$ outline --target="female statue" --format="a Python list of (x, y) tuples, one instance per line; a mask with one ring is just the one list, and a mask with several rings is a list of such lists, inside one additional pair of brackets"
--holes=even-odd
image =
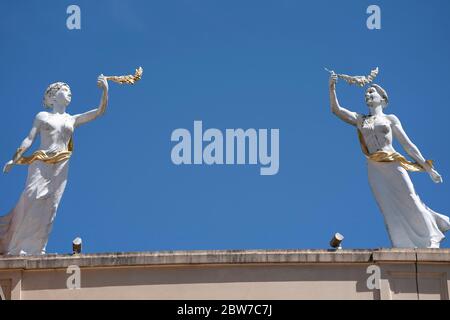
[[(331, 110), (340, 119), (357, 128), (362, 150), (367, 158), (367, 163), (369, 183), (378, 205), (384, 217), (384, 221), (393, 247), (416, 248), (439, 248), (441, 242), (445, 237), (443, 233), (450, 229), (450, 221), (448, 217), (432, 210), (424, 204), (416, 193), (407, 171), (426, 171), (435, 183), (442, 183), (442, 178), (434, 168), (430, 160), (425, 160), (418, 149), (407, 136), (398, 118), (392, 114), (388, 115), (383, 113), (383, 109), (388, 105), (388, 95), (379, 85), (373, 84), (369, 86), (365, 94), (365, 100), (369, 110), (369, 115), (364, 115), (350, 111), (340, 106), (336, 94), (336, 84), (338, 76), (332, 71), (329, 83), (329, 87)], [(393, 137), (397, 139), (406, 151), (416, 162), (411, 162), (395, 151), (392, 145)]]
[[(7, 162), (3, 170), (6, 174), (15, 164), (29, 164), (28, 175), (25, 188), (15, 208), (9, 214), (0, 217), (0, 254), (17, 255), (32, 255), (45, 254), (46, 246), (60, 200), (63, 194), (67, 181), (69, 159), (72, 153), (72, 136), (75, 128), (81, 125), (91, 121), (104, 114), (108, 101), (108, 83), (106, 77), (99, 75), (97, 83), (103, 91), (99, 107), (83, 114), (71, 115), (65, 112), (71, 100), (71, 92), (69, 86), (65, 83), (59, 82), (51, 84), (47, 89), (44, 95), (44, 106), (51, 110), (47, 112), (41, 112), (36, 115), (32, 128), (29, 134), (23, 141), (11, 161)], [(39, 134), (41, 142), (40, 149), (28, 157), (23, 156)]]

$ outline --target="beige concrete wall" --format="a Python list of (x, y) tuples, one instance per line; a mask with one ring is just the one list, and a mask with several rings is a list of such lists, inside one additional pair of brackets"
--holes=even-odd
[[(20, 258), (14, 257), (0, 259), (0, 285), (7, 298), (18, 299), (445, 299), (449, 299), (450, 252), (431, 251), (418, 262), (418, 251), (357, 251), (333, 252), (308, 250), (304, 251), (244, 251), (182, 252), (92, 255)], [(68, 289), (66, 282), (70, 275), (66, 271), (69, 265), (80, 265), (81, 289)], [(367, 284), (368, 275), (367, 268), (374, 264), (381, 269), (380, 289), (368, 289)]]

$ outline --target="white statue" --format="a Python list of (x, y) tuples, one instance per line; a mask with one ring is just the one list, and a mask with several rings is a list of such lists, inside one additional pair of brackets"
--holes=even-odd
[[(417, 147), (413, 144), (404, 131), (398, 118), (392, 114), (387, 115), (382, 112), (388, 103), (388, 97), (385, 91), (379, 85), (373, 84), (369, 86), (365, 94), (365, 100), (369, 110), (369, 115), (364, 115), (350, 111), (340, 106), (336, 94), (337, 77), (346, 78), (331, 72), (329, 87), (331, 111), (342, 120), (357, 128), (362, 150), (366, 156), (369, 182), (377, 203), (384, 217), (385, 224), (393, 247), (416, 248), (439, 248), (441, 242), (445, 237), (443, 233), (450, 229), (450, 221), (448, 217), (432, 210), (425, 205), (416, 193), (407, 171), (426, 171), (435, 183), (441, 183), (442, 179), (438, 172), (433, 168), (432, 161), (424, 159)], [(411, 162), (395, 151), (392, 145), (393, 137), (397, 139), (406, 151), (416, 162)], [(371, 82), (376, 74), (372, 74), (369, 82)]]
[[(0, 254), (15, 255), (34, 255), (45, 254), (48, 237), (51, 231), (56, 212), (67, 182), (68, 162), (73, 150), (72, 136), (75, 128), (81, 125), (91, 121), (104, 114), (108, 101), (108, 80), (123, 84), (134, 84), (141, 79), (144, 70), (139, 66), (134, 75), (114, 76), (99, 75), (97, 84), (103, 91), (99, 107), (83, 114), (71, 115), (66, 112), (66, 108), (71, 101), (71, 92), (69, 86), (65, 83), (59, 82), (51, 84), (47, 89), (44, 95), (44, 106), (52, 111), (38, 113), (34, 121), (32, 129), (10, 161), (5, 164), (3, 171), (7, 173), (16, 164), (24, 164), (29, 165), (26, 186), (15, 208), (5, 216), (0, 216)], [(41, 141), (40, 148), (28, 157), (22, 156), (32, 144), (39, 134)]]
[[(44, 106), (51, 110), (47, 112), (41, 112), (36, 115), (32, 128), (29, 134), (24, 140), (11, 161), (7, 162), (3, 170), (6, 174), (15, 164), (29, 164), (28, 175), (25, 188), (16, 206), (8, 215), (0, 217), (0, 254), (17, 255), (34, 255), (45, 254), (46, 246), (60, 200), (63, 194), (67, 181), (69, 159), (72, 152), (72, 136), (75, 128), (93, 120), (105, 113), (108, 101), (108, 84), (106, 76), (100, 75), (98, 79), (98, 84), (103, 90), (99, 107), (83, 114), (71, 115), (65, 112), (71, 100), (71, 91), (67, 84), (60, 82), (51, 84), (47, 89), (44, 96)], [(39, 150), (35, 152), (29, 157), (23, 157), (24, 153), (33, 143), (38, 134), (40, 136), (41, 144)]]

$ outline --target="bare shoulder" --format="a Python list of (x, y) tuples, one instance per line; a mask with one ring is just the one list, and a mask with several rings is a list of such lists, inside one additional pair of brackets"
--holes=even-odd
[(49, 113), (45, 111), (41, 111), (43, 112), (39, 112), (36, 116), (35, 119), (38, 121), (42, 121), (48, 118)]
[(392, 114), (388, 114), (387, 116), (386, 114), (386, 118), (390, 121), (392, 125), (399, 125), (401, 124), (400, 121), (396, 115)]

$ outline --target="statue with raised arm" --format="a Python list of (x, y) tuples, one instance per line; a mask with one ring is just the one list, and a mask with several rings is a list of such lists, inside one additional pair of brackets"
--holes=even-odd
[[(15, 208), (8, 214), (0, 217), (0, 254), (11, 255), (36, 255), (45, 254), (48, 239), (56, 214), (57, 209), (67, 183), (68, 163), (73, 151), (73, 131), (79, 126), (94, 120), (105, 113), (108, 102), (108, 80), (121, 84), (134, 84), (141, 79), (144, 70), (139, 66), (134, 75), (114, 76), (105, 76), (101, 74), (97, 80), (97, 84), (102, 90), (100, 104), (97, 108), (82, 114), (72, 115), (66, 113), (66, 109), (71, 101), (71, 89), (66, 83), (58, 82), (51, 84), (45, 91), (43, 103), (45, 108), (51, 109), (47, 112), (41, 112), (36, 115), (32, 128), (29, 134), (23, 141), (11, 160), (6, 163), (3, 169), (5, 173), (9, 172), (14, 165), (29, 165), (25, 188)], [(23, 156), (39, 134), (40, 136), (40, 148), (29, 156)]]
[[(108, 81), (102, 74), (98, 78), (98, 85), (103, 91), (99, 107), (83, 114), (71, 115), (65, 111), (71, 100), (71, 89), (66, 83), (58, 82), (51, 84), (44, 93), (43, 105), (50, 110), (39, 112), (36, 116), (30, 132), (19, 147), (11, 160), (5, 164), (3, 171), (7, 174), (15, 164), (28, 164), (28, 175), (25, 188), (15, 208), (9, 214), (0, 217), (0, 254), (11, 255), (34, 255), (45, 254), (48, 238), (51, 231), (56, 212), (67, 182), (69, 159), (73, 150), (72, 136), (75, 128), (93, 120), (104, 114), (108, 103)], [(40, 134), (40, 148), (30, 156), (23, 156), (29, 148)]]
[[(431, 160), (426, 160), (406, 134), (398, 118), (392, 114), (387, 114), (383, 112), (388, 103), (388, 96), (385, 90), (376, 84), (370, 84), (365, 93), (365, 100), (369, 110), (367, 115), (360, 114), (341, 107), (337, 99), (336, 90), (337, 75), (332, 71), (329, 83), (329, 90), (331, 110), (338, 118), (351, 125), (356, 127), (362, 150), (367, 159), (367, 166), (369, 183), (378, 205), (384, 217), (384, 221), (393, 247), (416, 248), (439, 248), (441, 241), (445, 238), (444, 233), (450, 229), (450, 221), (448, 217), (432, 210), (422, 202), (415, 190), (407, 171), (422, 171), (427, 172), (435, 183), (442, 183), (442, 178), (435, 169)], [(397, 139), (414, 162), (408, 160), (394, 149), (392, 144), (393, 138)], [(376, 74), (372, 74), (369, 82), (371, 82)]]

